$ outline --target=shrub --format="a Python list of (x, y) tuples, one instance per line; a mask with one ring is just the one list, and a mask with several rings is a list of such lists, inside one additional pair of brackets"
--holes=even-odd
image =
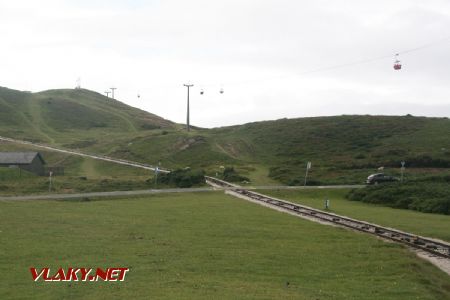
[(203, 170), (179, 169), (178, 169), (166, 174), (160, 174), (158, 177), (158, 181), (163, 184), (172, 185), (182, 188), (186, 188), (191, 187), (195, 185), (199, 185), (204, 184), (205, 180), (204, 176), (205, 174)]
[(141, 125), (141, 128), (145, 130), (151, 130), (160, 129), (161, 127), (157, 125), (146, 123), (145, 123)]
[(244, 176), (238, 174), (233, 167), (226, 167), (223, 172), (222, 177), (223, 180), (231, 182), (237, 182), (250, 181), (250, 179)]
[(395, 208), (399, 208), (415, 210), (429, 213), (450, 214), (450, 193), (449, 176), (444, 176), (440, 177), (432, 177), (405, 183), (399, 183), (383, 184), (376, 186), (368, 186), (362, 189), (352, 189), (346, 196), (346, 198), (353, 201), (360, 201), (370, 203), (379, 204)]

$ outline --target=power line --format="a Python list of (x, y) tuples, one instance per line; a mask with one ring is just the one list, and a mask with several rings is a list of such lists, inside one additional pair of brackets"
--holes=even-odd
[(450, 36), (444, 38), (425, 44), (424, 44), (420, 46), (406, 50), (397, 53), (402, 54), (406, 54), (412, 52), (420, 51), (420, 50), (432, 47), (438, 44), (444, 43), (450, 41)]
[[(357, 60), (344, 63), (337, 64), (314, 68), (307, 70), (298, 72), (294, 74), (289, 74), (274, 76), (263, 78), (259, 78), (237, 81), (233, 81), (224, 83), (224, 85), (230, 86), (231, 85), (243, 85), (286, 78), (293, 78), (305, 75), (329, 71), (352, 67), (355, 66), (367, 64), (375, 62), (394, 58), (395, 54), (408, 55), (412, 53), (421, 51), (450, 41), (450, 36), (424, 44), (418, 46), (413, 48), (406, 49), (388, 54), (375, 57), (371, 57), (364, 59)], [(153, 87), (174, 88), (178, 85), (169, 83), (167, 84), (153, 85)], [(202, 87), (218, 87), (222, 85), (213, 83), (207, 84), (201, 84)]]
[[(230, 82), (226, 85), (238, 85), (247, 84), (278, 79), (289, 78), (305, 75), (322, 72), (328, 71), (360, 65), (366, 64), (382, 60), (388, 59), (392, 59), (395, 54), (407, 54), (436, 46), (436, 45), (444, 43), (450, 41), (450, 35), (448, 37), (413, 48), (403, 50), (392, 54), (386, 55), (370, 58), (339, 64), (322, 67), (317, 68), (296, 73), (297, 74), (275, 76), (271, 77), (235, 82)], [(207, 84), (203, 86), (214, 86)]]

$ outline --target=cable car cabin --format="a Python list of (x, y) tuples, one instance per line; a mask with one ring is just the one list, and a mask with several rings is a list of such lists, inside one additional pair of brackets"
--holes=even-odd
[(398, 52), (395, 56), (394, 66), (393, 64), (394, 71), (395, 70), (401, 70), (402, 64), (401, 66), (401, 61), (399, 60), (399, 56)]

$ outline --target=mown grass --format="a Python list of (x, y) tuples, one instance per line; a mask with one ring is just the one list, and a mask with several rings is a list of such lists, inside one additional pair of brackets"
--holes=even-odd
[[(0, 275), (0, 299), (60, 299), (64, 298), (111, 299), (340, 299), (450, 299), (448, 276), (399, 245), (384, 242), (370, 236), (322, 225), (297, 218), (218, 193), (162, 195), (143, 198), (82, 202), (72, 201), (0, 202)], [(58, 283), (33, 282), (28, 269), (32, 267), (66, 268), (70, 266), (103, 267), (120, 266), (132, 269), (123, 283), (86, 282)]]
[(36, 176), (35, 175), (26, 171), (22, 170), (18, 168), (14, 168), (0, 167), (0, 184), (2, 181), (11, 180), (17, 180), (34, 178)]
[(117, 191), (142, 190), (149, 189), (173, 187), (173, 185), (168, 185), (159, 183), (155, 184), (155, 180), (151, 177), (135, 178), (137, 177), (114, 179), (115, 178), (94, 179), (90, 179), (86, 177), (57, 176), (52, 178), (52, 184), (50, 188), (49, 179), (44, 177), (37, 177), (25, 179), (21, 178), (14, 180), (0, 180), (0, 196), (32, 195), (43, 194), (55, 194), (78, 193)]
[(319, 209), (325, 209), (325, 198), (330, 200), (330, 211), (334, 213), (402, 230), (420, 235), (442, 239), (450, 242), (450, 216), (424, 213), (403, 209), (398, 209), (354, 201), (346, 200), (345, 196), (350, 191), (345, 189), (335, 190), (330, 190), (296, 190), (260, 191), (263, 193)]

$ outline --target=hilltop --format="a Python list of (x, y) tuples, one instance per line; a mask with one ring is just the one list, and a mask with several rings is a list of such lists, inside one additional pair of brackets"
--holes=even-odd
[(409, 177), (424, 174), (448, 173), (450, 166), (450, 121), (446, 118), (433, 118), (406, 116), (343, 116), (285, 119), (210, 129), (195, 128), (189, 133), (182, 130), (183, 126), (88, 90), (52, 90), (33, 94), (0, 88), (0, 135), (31, 140), (96, 153), (153, 164), (160, 162), (164, 167), (171, 168), (189, 167), (205, 169), (210, 174), (221, 172), (223, 166), (234, 166), (240, 173), (251, 178), (253, 182), (268, 184), (274, 183), (299, 184), (303, 181), (306, 162), (311, 161), (313, 165), (310, 175), (310, 184), (349, 183), (361, 183), (368, 174), (376, 172), (379, 167), (385, 167), (387, 173), (399, 174), (401, 161), (406, 161)]
[(81, 89), (50, 90), (37, 93), (24, 92), (0, 87), (0, 135), (26, 139), (46, 143), (62, 143), (66, 141), (93, 139), (103, 135), (110, 136), (128, 133), (138, 133), (148, 130), (164, 128), (174, 128), (175, 124), (158, 116), (127, 105), (121, 102), (92, 91)]

